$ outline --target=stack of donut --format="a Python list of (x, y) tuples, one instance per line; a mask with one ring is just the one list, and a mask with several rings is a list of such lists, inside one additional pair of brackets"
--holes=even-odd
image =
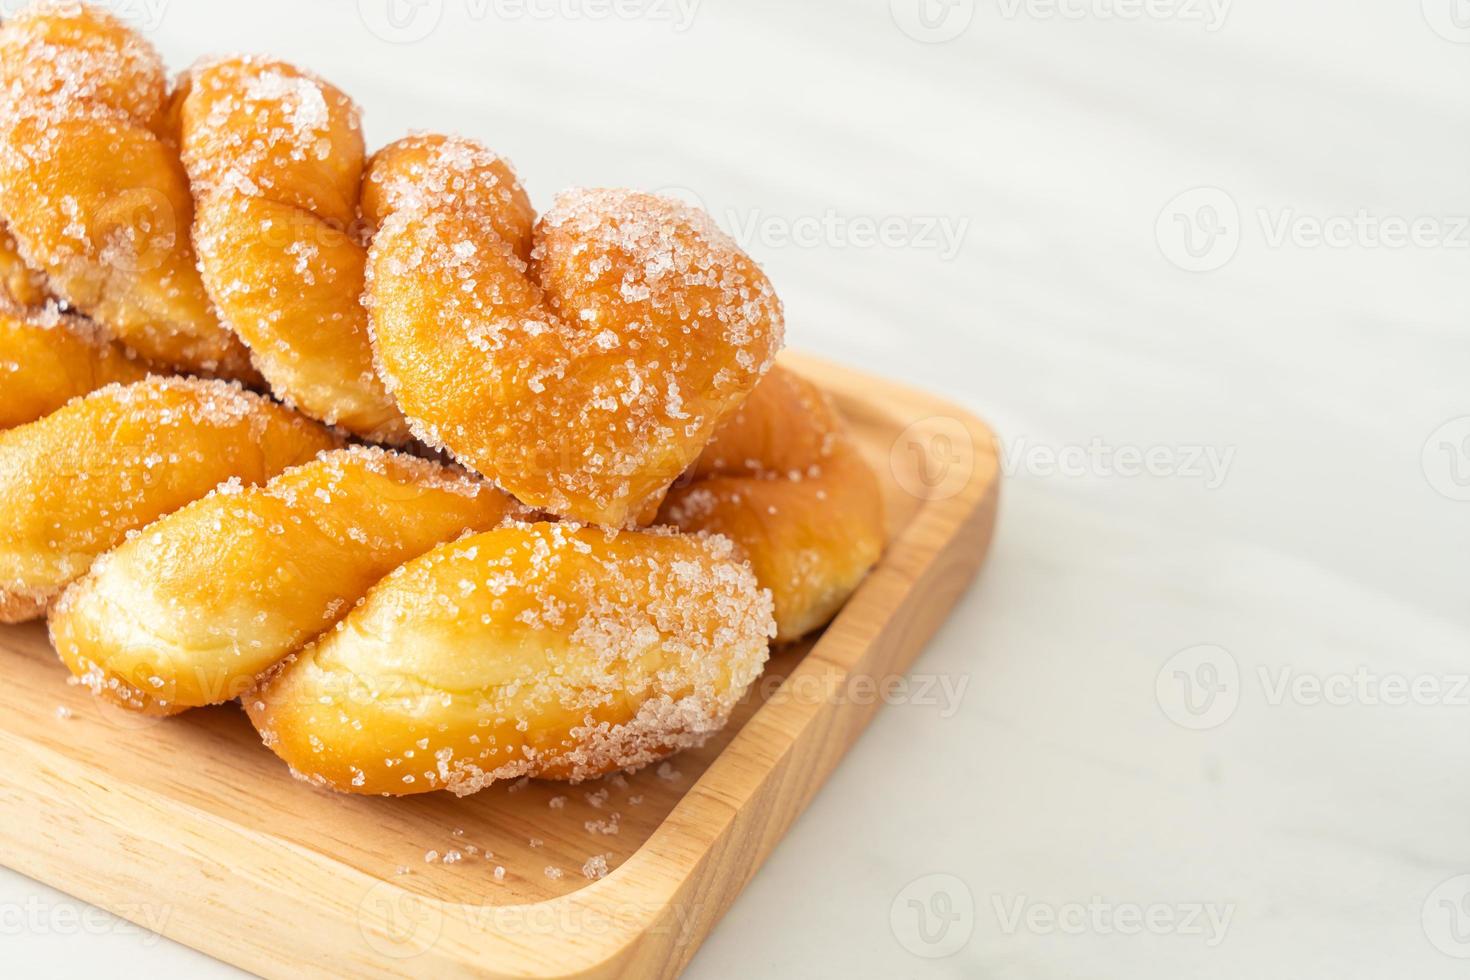
[(510, 165), (474, 140), (414, 135), (366, 157), (356, 104), (330, 84), (283, 62), (240, 56), (200, 63), (170, 86), (157, 53), (113, 17), (76, 3), (41, 4), (0, 25), (0, 573), (0, 623), (46, 616), (59, 657), (99, 698), (158, 716), (239, 699), (264, 740), (301, 778), (345, 792), (402, 795), (445, 789), (463, 795), (505, 778), (583, 779), (656, 761), (715, 733), (765, 664), (770, 647), (825, 625), (877, 560), (884, 538), (879, 486), (821, 392), (773, 363), (783, 335), (782, 307), (764, 273), (701, 212), (659, 196), (609, 189), (564, 192), (539, 219)]

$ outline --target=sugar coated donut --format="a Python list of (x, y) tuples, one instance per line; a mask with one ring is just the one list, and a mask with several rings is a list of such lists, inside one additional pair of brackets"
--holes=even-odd
[(724, 424), (689, 473), (689, 481), (669, 492), (658, 520), (685, 530), (719, 533), (729, 537), (752, 564), (758, 582), (773, 593), (779, 641), (791, 641), (827, 623), (879, 558), (885, 539), (883, 502), (877, 479), (847, 435), (834, 409), (815, 386), (779, 366), (770, 372), (732, 418)]
[(198, 200), (194, 232), (207, 291), (225, 320), (250, 347), (257, 366), (277, 395), (307, 414), (372, 440), (401, 443), (410, 438), (404, 420), (374, 371), (362, 295), (366, 252), (354, 228), (365, 156), (357, 108), (345, 94), (325, 82), (286, 63), (266, 59), (235, 57), (196, 65), (181, 84), (179, 119), (182, 155)]
[(754, 387), (781, 345), (783, 325), (780, 303), (763, 272), (703, 212), (669, 199), (625, 190), (583, 190), (563, 194), (535, 227), (528, 257), (515, 234), (518, 195), (502, 176), (487, 187), (460, 153), (413, 159), (416, 168), (405, 180), (396, 180), (400, 155), (389, 153), (373, 161), (369, 179), (384, 187), (406, 186), (411, 192), (385, 196), (369, 255), (367, 298), (378, 369), (420, 438), (452, 454), (528, 504), (567, 518), (612, 526), (630, 524), (694, 460), (717, 426)]
[(77, 397), (114, 382), (130, 382), (142, 379), (148, 373), (145, 365), (108, 340), (92, 321), (59, 313), (54, 307), (41, 308), (23, 314), (0, 308), (0, 430), (37, 420)]
[(367, 159), (357, 105), (333, 85), (284, 61), (236, 55), (197, 63), (170, 90), (157, 52), (117, 17), (73, 0), (44, 0), (0, 24), (0, 623), (47, 615), (52, 643), (75, 679), (111, 704), (158, 717), (238, 698), (265, 743), (308, 783), (354, 794), (473, 793), (499, 780), (526, 777), (578, 781), (647, 764), (703, 742), (727, 723), (778, 641), (792, 641), (826, 624), (879, 559), (886, 538), (883, 491), (833, 406), (813, 385), (774, 365), (785, 334), (782, 305), (765, 273), (699, 208), (626, 188), (565, 191), (539, 219), (512, 166), (475, 140), (431, 134), (401, 138)]
[(264, 741), (302, 777), (344, 792), (402, 795), (445, 789), (464, 796), (499, 780), (524, 776), (578, 780), (642, 765), (702, 741), (719, 728), (765, 663), (772, 626), (769, 595), (758, 589), (747, 565), (735, 559), (728, 541), (715, 537), (544, 524), (509, 526), (439, 547), (390, 574), (331, 632), (290, 660), (259, 691), (241, 698)]
[(152, 377), (130, 385), (110, 385), (71, 402), (40, 420), (0, 433), (0, 559), (0, 622), (16, 622), (41, 614), (61, 589), (86, 572), (96, 557), (121, 542), (127, 533), (179, 508), (232, 477), (257, 484), (337, 443), (332, 432), (273, 402), (225, 381)]
[(45, 273), (51, 290), (150, 360), (161, 365), (237, 377), (253, 377), (246, 350), (216, 317), (202, 284), (190, 238), (193, 206), (187, 179), (174, 147), (162, 137), (166, 83), (161, 62), (151, 46), (114, 16), (82, 3), (51, 2), (34, 5), (0, 26), (0, 201), (0, 212), (29, 264)]
[(166, 713), (232, 699), (253, 685), (258, 675), (337, 622), (376, 581), (400, 564), (462, 534), (492, 528), (517, 509), (513, 500), (479, 479), (427, 460), (367, 447), (352, 447), (325, 454), (253, 488), (233, 481), (148, 526), (102, 558), (55, 603), (48, 618), (54, 647), (74, 674), (96, 693), (135, 710)]

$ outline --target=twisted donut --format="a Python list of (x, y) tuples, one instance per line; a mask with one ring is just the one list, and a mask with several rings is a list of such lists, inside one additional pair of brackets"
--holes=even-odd
[(103, 557), (54, 604), (49, 619), (52, 643), (71, 671), (96, 693), (131, 709), (165, 714), (233, 699), (253, 685), (258, 675), (332, 625), (378, 580), (405, 561), (463, 533), (491, 528), (515, 510), (515, 502), (487, 485), (435, 463), (377, 449), (354, 447), (324, 454), (252, 488), (232, 482), (156, 522)]
[(194, 229), (205, 285), (221, 316), (251, 348), (255, 363), (276, 394), (305, 413), (369, 439), (402, 444), (410, 438), (404, 420), (374, 371), (362, 295), (366, 251), (354, 235), (364, 156), (358, 109), (344, 93), (284, 62), (252, 58), (232, 58), (198, 66), (183, 78), (178, 96), (182, 156), (198, 200)]
[(121, 348), (107, 341), (95, 324), (81, 318), (64, 315), (51, 308), (22, 315), (0, 308), (0, 430), (38, 420), (72, 399), (114, 382), (128, 383), (142, 379), (147, 372), (144, 364), (130, 358)]
[(695, 459), (719, 422), (737, 407), (768, 367), (782, 339), (781, 305), (764, 274), (705, 214), (671, 200), (624, 190), (587, 190), (563, 194), (535, 227), (528, 259), (520, 235), (505, 236), (507, 226), (519, 231), (518, 187), (475, 159), (486, 151), (453, 152), (419, 155), (405, 171), (401, 152), (382, 153), (369, 164), (369, 185), (409, 190), (387, 194), (371, 209), (378, 225), (368, 256), (367, 300), (378, 369), (421, 439), (452, 454), (528, 504), (568, 518), (613, 526), (627, 525)]
[(8, 302), (21, 308), (38, 306), (45, 302), (47, 296), (43, 276), (26, 264), (19, 252), (19, 247), (6, 227), (0, 222), (0, 302)]
[(199, 497), (232, 476), (248, 483), (260, 482), (338, 442), (328, 430), (269, 400), (222, 381), (152, 377), (131, 385), (111, 385), (75, 400), (37, 422), (0, 432), (0, 582), (0, 622), (17, 622), (41, 614), (66, 585), (85, 573), (96, 557), (120, 543), (128, 533)]
[(689, 472), (690, 482), (670, 491), (658, 519), (686, 531), (717, 533), (729, 537), (752, 565), (758, 583), (773, 593), (778, 643), (793, 640), (827, 623), (879, 558), (885, 540), (883, 503), (877, 479), (845, 432), (841, 420), (820, 390), (794, 373), (774, 367), (709, 444)]
[(44, 4), (0, 29), (0, 217), (16, 234), (10, 250), (0, 223), (0, 290), (19, 302), (42, 302), (45, 286), (155, 364), (253, 378), (246, 344), (275, 393), (306, 414), (375, 441), (406, 442), (411, 431), (533, 506), (580, 523), (513, 523), (531, 510), (459, 471), (376, 448), (343, 448), (332, 430), (228, 382), (140, 376), (145, 369), (52, 308), (29, 321), (0, 317), (0, 428), (0, 519), (0, 622), (49, 613), (52, 641), (64, 662), (95, 694), (144, 713), (167, 714), (240, 696), (264, 740), (303, 778), (346, 792), (403, 795), (446, 789), (461, 795), (518, 776), (579, 780), (654, 761), (718, 731), (767, 659), (770, 639), (791, 640), (827, 622), (876, 560), (883, 544), (883, 503), (875, 477), (816, 388), (771, 365), (784, 333), (781, 305), (762, 271), (702, 213), (670, 200), (620, 189), (563, 193), (539, 222), (511, 166), (472, 140), (430, 135), (398, 140), (365, 163), (357, 107), (334, 87), (284, 62), (238, 57), (196, 65), (169, 98), (157, 54), (112, 17), (76, 5)]
[(719, 728), (767, 660), (771, 603), (723, 539), (547, 524), (509, 526), (439, 547), (397, 569), (370, 591), (362, 604), (243, 702), (265, 741), (299, 776), (344, 792), (407, 795), (443, 789), (465, 796), (498, 780), (521, 777), (580, 780), (644, 764), (702, 741)]
[(115, 17), (79, 3), (41, 3), (0, 25), (0, 90), (7, 96), (0, 108), (0, 211), (28, 264), (45, 273), (51, 290), (156, 364), (235, 377), (253, 377), (246, 350), (217, 320), (201, 282), (189, 233), (193, 211), (187, 180), (175, 150), (165, 139), (165, 76), (156, 51)]

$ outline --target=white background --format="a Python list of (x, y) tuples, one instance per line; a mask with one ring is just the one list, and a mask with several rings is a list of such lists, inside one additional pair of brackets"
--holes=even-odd
[[(633, 3), (643, 17), (594, 19), (575, 1), (445, 0), (418, 8), (413, 44), (384, 40), (383, 0), (323, 2), (123, 3), (177, 69), (205, 52), (266, 51), (315, 68), (361, 101), (373, 146), (413, 128), (463, 130), (514, 159), (539, 206), (566, 184), (624, 184), (692, 192), (765, 264), (787, 302), (791, 345), (942, 393), (985, 415), (1002, 435), (1009, 469), (996, 545), (983, 576), (914, 670), (966, 685), (957, 706), (888, 706), (695, 958), (689, 977), (1455, 977), (1469, 970), (1470, 911), (1456, 911), (1470, 866), (1470, 693), (1457, 689), (1470, 657), (1470, 472), (1470, 229), (1470, 87), (1470, 4), (1457, 0), (1129, 0), (929, 0), (929, 31), (914, 0), (701, 0), (686, 24), (673, 3)], [(233, 971), (183, 948), (101, 920), (66, 924), (67, 899), (6, 872), (0, 875), (0, 948), (10, 976), (229, 976)], [(1222, 937), (1189, 911), (1196, 904), (1230, 917)], [(1152, 451), (1152, 472), (1131, 473), (1127, 453)], [(43, 909), (41, 929), (16, 926), (25, 907)], [(1422, 218), (1416, 242), (1397, 244), (1405, 223)], [(1128, 929), (1132, 914), (1153, 916), (1157, 931)], [(1415, 682), (1421, 704), (1389, 703)], [(885, 245), (863, 237), (887, 218)]]

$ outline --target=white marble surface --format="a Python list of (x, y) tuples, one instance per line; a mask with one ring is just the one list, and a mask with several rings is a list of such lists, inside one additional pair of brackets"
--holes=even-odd
[[(372, 33), (353, 2), (230, 4), (131, 0), (172, 65), (231, 48), (273, 52), (318, 68), (364, 103), (373, 144), (415, 128), (456, 128), (484, 138), (515, 160), (539, 204), (568, 183), (616, 183), (692, 190), (764, 261), (789, 304), (791, 344), (945, 393), (989, 417), (1006, 441), (1009, 471), (996, 546), (984, 575), (915, 669), (966, 685), (953, 711), (913, 703), (887, 707), (690, 965), (688, 977), (1453, 977), (1467, 973), (1470, 874), (1470, 643), (1470, 442), (1470, 168), (1470, 6), (1456, 0), (1058, 0), (925, 0), (944, 43), (925, 43), (915, 1), (711, 0), (641, 4), (641, 19), (593, 19), (598, 0), (427, 0), (422, 40), (391, 44)], [(12, 976), (227, 976), (233, 971), (172, 943), (68, 912), (83, 907), (10, 873), (0, 875), (0, 950)], [(1152, 451), (1150, 471), (1130, 474), (1129, 453)]]

